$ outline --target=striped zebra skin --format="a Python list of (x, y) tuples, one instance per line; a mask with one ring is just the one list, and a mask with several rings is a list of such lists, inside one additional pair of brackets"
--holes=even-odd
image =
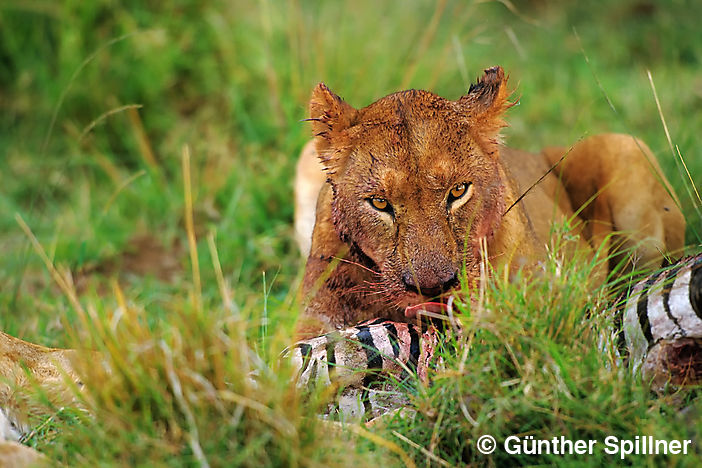
[(329, 414), (337, 413), (342, 419), (355, 420), (365, 417), (374, 417), (408, 404), (407, 387), (402, 384), (410, 374), (415, 375), (425, 382), (439, 338), (439, 333), (433, 325), (421, 326), (375, 318), (355, 326), (296, 343), (281, 354), (284, 359), (290, 359), (293, 367), (297, 370), (296, 385), (302, 389), (323, 386), (337, 385), (340, 392), (336, 400), (328, 410)]
[[(443, 345), (447, 330), (441, 332), (433, 325), (425, 324), (421, 326), (382, 319), (374, 319), (349, 328), (295, 343), (281, 353), (282, 359), (289, 359), (296, 372), (296, 386), (303, 390), (321, 386), (337, 389), (335, 400), (329, 406), (327, 413), (348, 420), (376, 417), (409, 404), (409, 389), (403, 383), (409, 375), (417, 375), (422, 382), (427, 382), (430, 370), (435, 364), (435, 350)], [(619, 311), (621, 319), (613, 334), (623, 337), (623, 347), (632, 372), (641, 372), (645, 381), (649, 381), (654, 389), (662, 389), (666, 384), (682, 385), (702, 382), (702, 254), (680, 260), (669, 267), (647, 277), (635, 284)]]
[(640, 281), (633, 288), (624, 306), (623, 319), (623, 331), (629, 358), (629, 365), (633, 372), (641, 372), (644, 380), (650, 381), (654, 388), (661, 389), (667, 384), (680, 385), (699, 382), (702, 378), (702, 254), (680, 260), (671, 266)]

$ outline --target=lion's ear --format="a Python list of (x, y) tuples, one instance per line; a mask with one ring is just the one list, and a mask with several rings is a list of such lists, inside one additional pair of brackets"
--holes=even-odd
[(310, 119), (315, 139), (317, 152), (324, 166), (326, 171), (333, 174), (339, 166), (343, 164), (350, 150), (350, 139), (347, 130), (355, 124), (358, 111), (348, 104), (335, 94), (323, 83), (319, 83), (313, 91), (309, 106), (310, 110)]
[(503, 118), (504, 112), (515, 103), (508, 100), (509, 94), (507, 87), (507, 79), (501, 66), (497, 66), (484, 70), (484, 74), (476, 83), (471, 85), (468, 93), (459, 100), (467, 119), (467, 122), (475, 136), (488, 146), (489, 152), (493, 152), (500, 139), (499, 133), (501, 128), (507, 125)]

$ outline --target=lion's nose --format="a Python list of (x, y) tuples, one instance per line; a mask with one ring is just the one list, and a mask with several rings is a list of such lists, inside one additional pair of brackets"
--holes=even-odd
[(402, 277), (403, 282), (406, 289), (430, 297), (437, 296), (444, 292), (448, 291), (455, 287), (459, 283), (456, 271), (449, 271), (441, 273), (427, 272), (406, 271)]

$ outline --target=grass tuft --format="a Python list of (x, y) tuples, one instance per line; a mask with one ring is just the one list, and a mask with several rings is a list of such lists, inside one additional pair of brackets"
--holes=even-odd
[[(601, 351), (610, 297), (587, 280), (593, 264), (565, 261), (561, 244), (554, 244), (540, 274), (508, 284), (501, 273), (480, 289), (477, 304), (456, 303), (469, 333), (448, 348), (431, 384), (411, 383), (416, 416), (399, 415), (369, 429), (325, 423), (314, 417), (329, 396), (320, 391), (301, 398), (290, 386), (290, 371), (276, 357), (289, 342), (299, 305), (296, 300), (302, 263), (293, 239), (292, 177), (296, 155), (311, 135), (304, 120), (310, 91), (321, 80), (358, 108), (403, 87), (429, 89), (449, 98), (458, 98), (484, 67), (503, 65), (521, 102), (509, 111), (508, 145), (533, 151), (547, 145), (568, 145), (592, 133), (617, 131), (634, 133), (654, 150), (676, 194), (690, 193), (680, 201), (688, 222), (687, 241), (695, 251), (702, 225), (696, 183), (702, 170), (699, 147), (702, 47), (697, 19), (702, 15), (700, 2), (681, 0), (664, 5), (636, 0), (557, 3), (459, 1), (389, 3), (366, 0), (345, 4), (326, 2), (180, 2), (176, 4), (65, 0), (60, 6), (11, 0), (0, 7), (0, 209), (0, 330), (40, 344), (95, 351), (82, 365), (85, 386), (74, 408), (38, 392), (27, 395), (37, 421), (25, 442), (69, 466), (123, 465), (158, 466), (325, 466), (408, 465), (440, 465), (537, 463), (597, 465), (615, 460), (602, 454), (587, 458), (481, 456), (473, 445), (481, 434), (584, 438), (649, 434), (664, 438), (700, 438), (695, 391), (652, 396), (645, 384), (615, 366), (616, 356)], [(696, 465), (700, 448), (691, 457), (633, 458), (630, 463)], [(658, 85), (653, 100), (647, 69)]]

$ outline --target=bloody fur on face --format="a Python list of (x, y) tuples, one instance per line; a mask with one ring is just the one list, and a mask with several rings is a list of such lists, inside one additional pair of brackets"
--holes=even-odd
[(327, 181), (332, 187), (332, 220), (339, 238), (351, 248), (352, 255), (365, 266), (379, 273), (382, 291), (398, 306), (405, 307), (438, 295), (457, 285), (460, 270), (464, 267), (471, 276), (480, 269), (479, 239), (491, 237), (497, 228), (504, 208), (503, 184), (498, 165), (499, 129), (505, 125), (500, 115), (512, 104), (507, 99), (506, 79), (501, 67), (485, 70), (485, 75), (460, 99), (452, 102), (427, 91), (410, 90), (389, 95), (360, 110), (354, 109), (322, 84), (315, 89), (310, 106), (318, 153), (327, 173)]

